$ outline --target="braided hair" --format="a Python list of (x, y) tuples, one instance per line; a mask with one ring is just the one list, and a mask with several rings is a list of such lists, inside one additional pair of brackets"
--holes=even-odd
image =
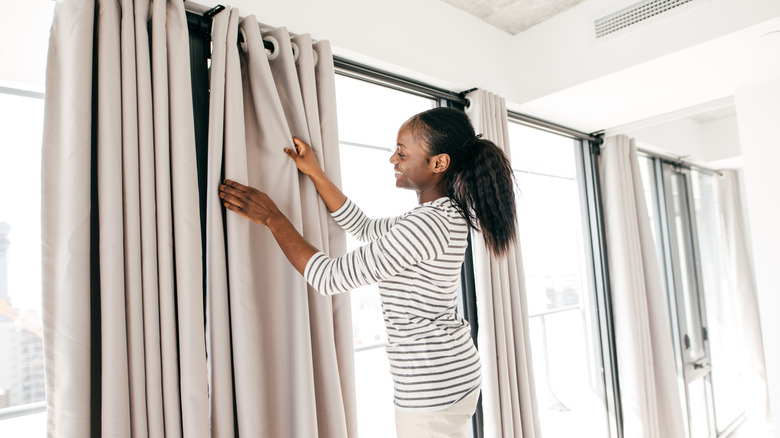
[(502, 150), (492, 142), (477, 136), (467, 115), (458, 109), (439, 107), (420, 113), (409, 119), (408, 124), (413, 134), (427, 146), (429, 156), (448, 154), (450, 158), (450, 167), (443, 176), (446, 193), (457, 204), (470, 227), (481, 231), (487, 248), (496, 256), (502, 256), (516, 239), (516, 218), (514, 184), (514, 176), (508, 159)]

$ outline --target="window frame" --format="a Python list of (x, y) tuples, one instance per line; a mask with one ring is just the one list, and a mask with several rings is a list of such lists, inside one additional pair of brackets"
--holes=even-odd
[(575, 148), (576, 179), (579, 183), (579, 197), (583, 205), (581, 209), (582, 216), (584, 245), (588, 254), (586, 267), (589, 271), (597, 321), (602, 365), (602, 375), (605, 386), (604, 391), (607, 413), (607, 426), (610, 436), (614, 438), (623, 438), (623, 423), (618, 376), (616, 343), (614, 329), (613, 316), (602, 199), (598, 161), (603, 140), (602, 134), (587, 134), (546, 121), (508, 110), (508, 121), (572, 139), (578, 143)]
[[(598, 157), (603, 140), (601, 134), (587, 134), (543, 120), (508, 110), (508, 119), (513, 122), (567, 137), (579, 142), (576, 149), (577, 177), (580, 182), (581, 198), (586, 205), (582, 217), (585, 227), (585, 238), (590, 250), (589, 265), (594, 281), (593, 289), (596, 300), (603, 369), (608, 417), (608, 428), (611, 438), (623, 438), (619, 385), (617, 379), (617, 365), (606, 253), (606, 242), (599, 180)], [(438, 88), (410, 78), (398, 75), (340, 57), (334, 56), (335, 73), (418, 96), (437, 99), (440, 107), (449, 107), (465, 110), (469, 103), (465, 96), (470, 90), (458, 93)], [(471, 325), (473, 340), (477, 346), (478, 321), (471, 235), (461, 273), (461, 291), (459, 311)], [(484, 418), (481, 396), (472, 421), (471, 433), (474, 438), (484, 438)]]
[[(46, 396), (44, 393), (44, 400), (27, 404), (15, 405), (4, 408), (0, 408), (0, 422), (14, 418), (24, 416), (47, 412)], [(0, 94), (5, 95), (38, 100), (44, 100), (45, 95), (44, 93), (21, 88), (0, 86)]]

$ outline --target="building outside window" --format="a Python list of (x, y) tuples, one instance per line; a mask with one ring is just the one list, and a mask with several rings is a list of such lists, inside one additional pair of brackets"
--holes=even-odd
[(45, 408), (45, 392), (41, 308), (40, 180), (41, 146), (43, 118), (43, 95), (16, 89), (0, 88), (0, 187), (4, 188), (0, 193), (0, 352), (0, 436), (45, 436), (45, 417), (42, 413), (23, 420), (15, 415), (21, 412), (42, 412)]

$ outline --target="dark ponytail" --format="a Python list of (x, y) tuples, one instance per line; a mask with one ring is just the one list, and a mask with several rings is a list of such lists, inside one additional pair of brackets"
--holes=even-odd
[(435, 108), (416, 115), (409, 120), (409, 126), (413, 133), (428, 146), (430, 156), (445, 154), (450, 155), (450, 167), (444, 175), (444, 182), (448, 196), (453, 199), (460, 208), (470, 227), (481, 230), (487, 247), (494, 254), (501, 257), (516, 239), (516, 218), (514, 184), (514, 178), (510, 163), (503, 151), (491, 141), (476, 136), (474, 129), (467, 115), (462, 111), (451, 108)]

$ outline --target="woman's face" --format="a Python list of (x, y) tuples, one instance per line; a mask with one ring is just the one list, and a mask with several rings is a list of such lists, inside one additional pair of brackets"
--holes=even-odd
[(435, 171), (435, 162), (428, 156), (427, 145), (417, 139), (408, 123), (403, 124), (399, 130), (397, 140), (397, 148), (389, 160), (394, 166), (396, 181), (396, 186), (400, 188), (413, 189), (419, 194), (436, 187), (439, 179)]

